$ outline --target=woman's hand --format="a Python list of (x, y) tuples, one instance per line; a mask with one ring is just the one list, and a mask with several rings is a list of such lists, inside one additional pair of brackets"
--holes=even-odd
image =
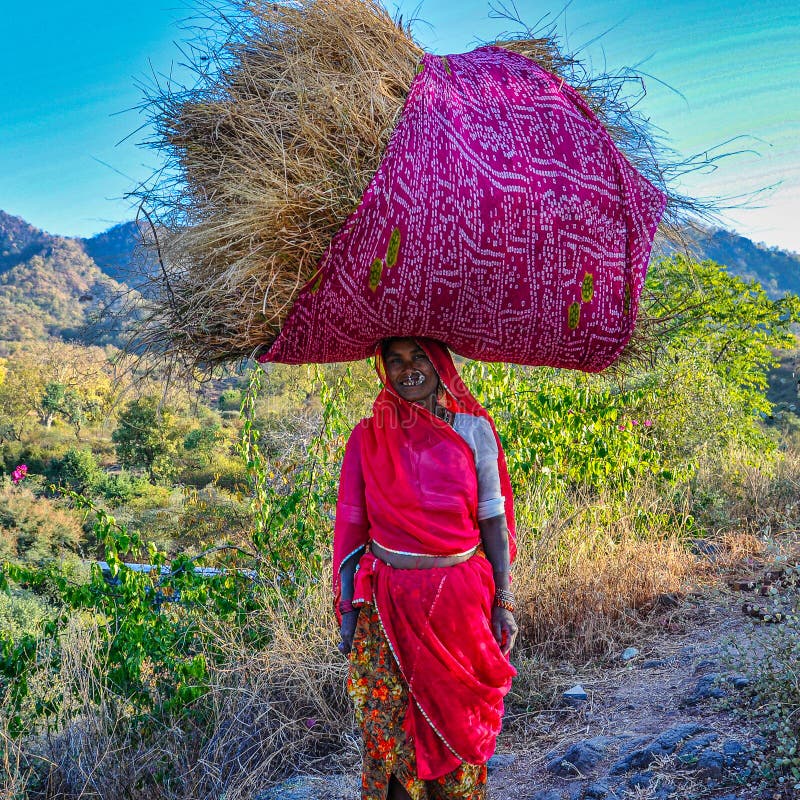
[(340, 628), (340, 633), (341, 641), (338, 646), (339, 651), (345, 656), (349, 655), (352, 648), (352, 644), (359, 614), (359, 608), (342, 615), (342, 622)]
[(502, 607), (493, 606), (491, 623), (493, 634), (504, 655), (508, 655), (514, 644), (518, 632), (518, 628), (512, 612)]

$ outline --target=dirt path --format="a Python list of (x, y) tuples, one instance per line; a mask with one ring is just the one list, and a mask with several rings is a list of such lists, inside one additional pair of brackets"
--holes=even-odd
[(586, 689), (587, 700), (572, 707), (539, 714), (531, 723), (530, 735), (499, 758), (491, 776), (492, 800), (574, 800), (629, 797), (654, 799), (703, 797), (748, 800), (764, 796), (741, 785), (751, 749), (761, 741), (755, 726), (744, 717), (721, 709), (719, 701), (724, 694), (736, 705), (745, 701), (741, 694), (747, 679), (725, 656), (731, 644), (770, 636), (771, 627), (757, 625), (742, 613), (742, 593), (718, 589), (706, 597), (684, 601), (671, 617), (669, 627), (680, 632), (663, 633), (648, 640), (624, 666), (576, 680)]

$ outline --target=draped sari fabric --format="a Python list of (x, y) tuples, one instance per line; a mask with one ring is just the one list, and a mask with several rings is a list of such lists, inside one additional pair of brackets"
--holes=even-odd
[[(354, 603), (373, 603), (409, 691), (409, 703), (404, 730), (415, 748), (420, 779), (437, 779), (463, 762), (484, 763), (493, 753), (503, 711), (503, 701), (515, 672), (493, 637), (490, 624), (494, 587), (491, 565), (480, 552), (453, 567), (412, 570), (395, 569), (367, 552), (361, 557), (356, 577)], [(477, 479), (472, 451), (451, 426), (421, 407), (404, 401), (393, 391), (378, 350), (375, 363), (384, 386), (373, 405), (373, 416), (358, 423), (348, 443), (342, 472), (334, 542), (334, 591), (339, 595), (339, 574), (343, 561), (371, 540), (392, 551), (422, 555), (450, 555), (472, 551), (480, 542), (477, 514)], [(491, 419), (463, 384), (445, 347), (433, 340), (418, 339), (447, 390), (442, 402), (452, 410)], [(516, 550), (513, 503), (508, 473), (498, 439), (499, 464), (512, 556)]]

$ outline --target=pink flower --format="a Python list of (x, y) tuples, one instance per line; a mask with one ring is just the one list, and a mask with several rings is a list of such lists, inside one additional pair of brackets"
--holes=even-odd
[(623, 423), (618, 426), (618, 428), (620, 431), (624, 431), (626, 429), (626, 425)]
[(24, 480), (27, 475), (28, 469), (25, 464), (21, 464), (16, 467), (12, 473), (11, 479), (13, 484), (17, 485)]
[(653, 424), (652, 420), (648, 420), (650, 419), (646, 420), (643, 423), (645, 427), (649, 427)]
[(639, 420), (634, 419), (632, 420), (631, 421), (632, 425), (635, 426), (639, 424), (638, 421)]
[(318, 719), (314, 718), (307, 718), (305, 721), (306, 726), (308, 729), (312, 729), (316, 724)]

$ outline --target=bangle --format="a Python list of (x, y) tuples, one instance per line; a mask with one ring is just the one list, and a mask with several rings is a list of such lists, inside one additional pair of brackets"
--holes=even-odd
[(357, 610), (353, 605), (352, 600), (344, 600), (340, 602), (338, 608), (341, 615)]
[(515, 598), (512, 591), (503, 589), (496, 589), (493, 604), (497, 607), (502, 608), (512, 613), (515, 611)]

